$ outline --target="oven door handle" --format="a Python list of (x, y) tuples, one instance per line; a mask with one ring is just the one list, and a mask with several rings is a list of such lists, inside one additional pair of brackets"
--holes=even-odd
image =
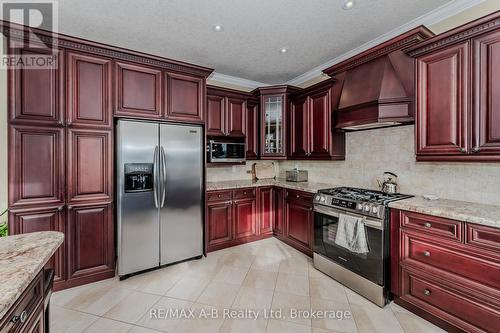
[(325, 215), (334, 217), (338, 218), (340, 214), (342, 214), (350, 216), (359, 218), (363, 218), (363, 222), (365, 226), (377, 229), (382, 230), (384, 229), (384, 225), (382, 221), (377, 221), (369, 218), (363, 215), (352, 214), (334, 209), (326, 207), (316, 206), (314, 206), (314, 212), (317, 212)]

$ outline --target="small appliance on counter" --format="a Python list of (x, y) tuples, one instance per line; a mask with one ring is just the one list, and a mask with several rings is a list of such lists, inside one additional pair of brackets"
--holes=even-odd
[(391, 172), (387, 171), (383, 173), (383, 180), (377, 179), (380, 188), (383, 193), (392, 194), (397, 194), (398, 190), (397, 175)]
[(294, 169), (286, 171), (286, 181), (295, 182), (307, 182), (308, 180), (308, 171), (306, 170), (299, 170), (298, 168), (294, 168)]

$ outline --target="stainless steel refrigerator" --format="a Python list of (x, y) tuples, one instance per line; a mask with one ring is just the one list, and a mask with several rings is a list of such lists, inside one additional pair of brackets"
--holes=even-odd
[(202, 204), (203, 186), (203, 141), (202, 128), (198, 126), (188, 126), (142, 121), (119, 120), (117, 126), (117, 196), (118, 200), (117, 211), (118, 235), (118, 276), (123, 277), (141, 271), (176, 262), (201, 256), (203, 252)]

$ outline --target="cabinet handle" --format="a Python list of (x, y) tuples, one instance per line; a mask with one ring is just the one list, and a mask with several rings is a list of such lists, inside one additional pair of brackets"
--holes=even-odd
[(428, 222), (427, 221), (424, 225), (425, 228), (431, 228), (432, 224)]
[(71, 126), (72, 124), (71, 120), (70, 122), (69, 120), (67, 123), (67, 126)]
[(65, 206), (60, 206), (59, 208), (58, 206), (58, 211), (62, 211), (64, 207)]
[(467, 152), (466, 148), (460, 148), (460, 152), (463, 153), (467, 153)]
[(60, 120), (56, 123), (60, 126), (64, 126), (64, 124), (62, 120)]
[(476, 153), (480, 152), (480, 148), (478, 147), (473, 147), (472, 150), (473, 153)]
[(69, 210), (72, 210), (74, 208), (71, 206), (67, 206), (68, 211)]
[(27, 319), (28, 315), (26, 310), (25, 310), (19, 315), (14, 315), (11, 320), (12, 323), (16, 323), (20, 322), (21, 323), (25, 323)]
[(431, 256), (431, 253), (428, 251), (424, 251), (423, 254), (424, 256), (429, 257)]
[(431, 291), (427, 289), (425, 289), (423, 293), (425, 294), (423, 295), (430, 296), (431, 295)]

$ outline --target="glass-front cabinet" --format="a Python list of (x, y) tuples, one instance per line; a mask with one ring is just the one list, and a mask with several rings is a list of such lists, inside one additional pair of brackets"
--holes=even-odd
[(259, 88), (261, 97), (261, 159), (285, 159), (287, 150), (286, 144), (287, 136), (287, 113), (289, 102), (289, 95), (298, 89), (290, 86), (274, 86), (270, 87)]

